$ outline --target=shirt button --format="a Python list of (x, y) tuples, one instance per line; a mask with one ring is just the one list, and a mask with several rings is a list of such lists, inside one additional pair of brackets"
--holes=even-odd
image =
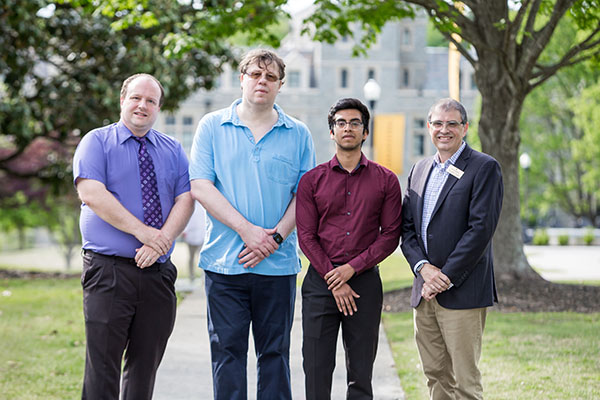
[(349, 253), (347, 252), (344, 254), (347, 256), (349, 256)]
[(350, 213), (348, 210), (347, 215), (351, 215), (351, 211)]
[(350, 234), (350, 232), (347, 232), (346, 235), (349, 236)]
[(351, 194), (350, 190), (348, 193), (347, 191), (347, 195), (350, 195)]

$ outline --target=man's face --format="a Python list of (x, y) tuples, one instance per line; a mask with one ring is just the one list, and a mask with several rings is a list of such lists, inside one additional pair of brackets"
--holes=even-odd
[(124, 96), (120, 98), (121, 110), (121, 119), (126, 126), (138, 137), (144, 136), (151, 128), (157, 119), (160, 109), (159, 102), (161, 94), (160, 88), (156, 82), (151, 78), (142, 76), (131, 81)]
[(262, 68), (256, 63), (249, 65), (245, 73), (241, 74), (240, 79), (244, 99), (250, 103), (258, 105), (268, 105), (272, 106), (275, 102), (275, 99), (282, 85), (279, 75), (279, 69), (274, 62)]
[(430, 121), (427, 123), (432, 142), (437, 149), (443, 161), (445, 161), (459, 149), (468, 129), (468, 123), (463, 124), (459, 110), (454, 109), (447, 111), (437, 108), (431, 115)]
[(362, 142), (367, 138), (368, 133), (362, 122), (362, 114), (357, 109), (345, 109), (337, 112), (334, 116), (334, 125), (332, 130), (330, 133), (331, 139), (335, 141), (338, 147), (344, 150), (349, 151), (354, 150), (361, 147)]

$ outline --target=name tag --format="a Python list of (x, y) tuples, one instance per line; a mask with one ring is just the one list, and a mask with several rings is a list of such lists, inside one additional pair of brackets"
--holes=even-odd
[(462, 175), (463, 177), (464, 172), (453, 165), (450, 165), (447, 169), (448, 173), (452, 175), (458, 179), (461, 179)]

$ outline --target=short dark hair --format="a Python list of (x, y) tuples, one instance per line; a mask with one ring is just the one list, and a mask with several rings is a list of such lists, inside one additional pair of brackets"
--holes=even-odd
[(348, 109), (356, 109), (361, 113), (362, 117), (362, 121), (364, 129), (368, 131), (369, 126), (370, 114), (368, 108), (359, 100), (355, 98), (343, 98), (338, 100), (335, 104), (330, 107), (328, 114), (328, 120), (329, 130), (333, 131), (334, 126), (335, 122), (334, 118), (336, 113), (341, 110)]
[(428, 113), (427, 120), (429, 122), (431, 122), (431, 116), (437, 109), (441, 109), (444, 111), (456, 110), (460, 112), (461, 118), (461, 122), (465, 125), (468, 121), (467, 114), (466, 110), (463, 105), (459, 102), (451, 98), (444, 98), (435, 102), (431, 107)]
[(265, 68), (273, 63), (276, 65), (279, 71), (279, 79), (283, 81), (285, 74), (285, 64), (283, 60), (274, 52), (270, 50), (260, 48), (258, 49), (251, 50), (245, 54), (240, 62), (239, 67), (240, 73), (245, 74), (249, 66), (255, 63), (261, 68)]
[(122, 87), (120, 93), (120, 97), (123, 98), (126, 96), (128, 87), (131, 82), (136, 79), (142, 77), (146, 77), (151, 79), (155, 81), (158, 85), (160, 89), (159, 107), (162, 107), (164, 100), (164, 89), (162, 85), (159, 80), (150, 74), (144, 73), (138, 73), (129, 77), (123, 82)]

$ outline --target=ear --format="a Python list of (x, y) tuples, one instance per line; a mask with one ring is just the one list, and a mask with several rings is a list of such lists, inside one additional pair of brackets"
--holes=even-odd
[(334, 140), (335, 137), (334, 134), (333, 130), (330, 130), (330, 139), (333, 140)]

